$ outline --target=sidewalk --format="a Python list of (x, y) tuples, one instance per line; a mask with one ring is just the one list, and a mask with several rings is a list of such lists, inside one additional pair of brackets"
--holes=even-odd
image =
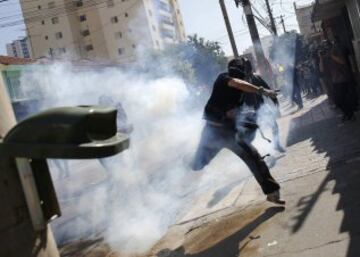
[[(287, 154), (278, 160), (276, 166), (271, 172), (281, 182), (283, 195), (287, 202), (285, 210), (265, 202), (264, 198), (253, 179), (248, 180), (245, 184), (235, 185), (227, 190), (225, 195), (213, 205), (207, 205), (211, 195), (205, 196), (196, 203), (196, 207), (177, 224), (171, 228), (166, 236), (153, 249), (149, 256), (166, 257), (174, 256), (201, 257), (222, 257), (253, 256), (316, 257), (320, 256), (343, 257), (360, 257), (360, 205), (359, 201), (360, 191), (360, 120), (342, 125), (337, 114), (328, 107), (324, 96), (308, 102), (302, 111), (285, 116), (278, 122), (285, 135), (290, 131), (289, 137), (282, 139), (287, 145)], [(292, 113), (290, 106), (285, 106), (285, 112)]]

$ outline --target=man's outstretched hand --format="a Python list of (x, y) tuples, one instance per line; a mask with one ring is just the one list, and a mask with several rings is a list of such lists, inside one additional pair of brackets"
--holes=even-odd
[(277, 92), (269, 89), (261, 88), (260, 93), (261, 91), (261, 94), (267, 97), (269, 97), (273, 99), (273, 100), (277, 99)]

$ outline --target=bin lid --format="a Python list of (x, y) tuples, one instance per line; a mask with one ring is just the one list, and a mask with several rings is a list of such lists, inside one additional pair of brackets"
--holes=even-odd
[(129, 148), (129, 138), (126, 134), (117, 133), (116, 122), (117, 109), (92, 106), (79, 106), (77, 107), (63, 107), (51, 109), (29, 117), (12, 128), (4, 138), (0, 145), (0, 152), (8, 156), (42, 159), (50, 158), (73, 159), (87, 159), (109, 157)]

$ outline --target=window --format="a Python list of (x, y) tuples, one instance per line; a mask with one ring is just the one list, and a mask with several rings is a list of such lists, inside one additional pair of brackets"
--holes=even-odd
[(95, 48), (92, 47), (94, 46), (90, 44), (91, 45), (88, 45), (85, 47), (86, 51), (91, 51)]
[(38, 9), (39, 10), (43, 9), (42, 8), (39, 4)]
[(23, 52), (24, 58), (30, 58), (30, 56), (29, 52), (25, 51)]
[(129, 16), (128, 13), (125, 13), (125, 17), (128, 17)]
[(43, 21), (42, 19), (41, 24), (44, 25), (45, 23), (44, 19)]
[(169, 12), (169, 8), (168, 4), (167, 4), (163, 2), (159, 1), (158, 3), (158, 7), (159, 9), (164, 11)]
[(80, 23), (81, 22), (83, 22), (87, 20), (86, 15), (83, 15), (79, 16)]
[(55, 2), (49, 2), (48, 5), (49, 10), (50, 9), (55, 8)]
[(75, 2), (74, 3), (76, 7), (80, 7), (84, 5), (83, 4), (82, 0), (79, 0)]
[(52, 25), (53, 24), (58, 24), (59, 22), (59, 18), (58, 17), (55, 17), (51, 18)]
[(162, 22), (170, 26), (173, 26), (174, 24), (173, 20), (169, 17), (163, 16), (161, 20), (162, 20)]
[(48, 36), (46, 34), (45, 39), (46, 40), (48, 40)]
[(116, 16), (112, 17), (111, 17), (110, 21), (112, 22), (110, 23), (118, 23), (118, 17)]
[(25, 93), (22, 89), (21, 84), (20, 77), (20, 71), (4, 71), (5, 75), (6, 73), (7, 81), (7, 88), (9, 89), (9, 93), (12, 100), (15, 100), (22, 99), (25, 97), (24, 93)]
[(89, 36), (90, 35), (90, 31), (87, 29), (83, 31), (81, 32), (83, 33), (81, 33), (83, 37)]
[(125, 50), (124, 48), (118, 48), (118, 54), (120, 55), (124, 54)]
[(59, 55), (60, 54), (66, 53), (66, 48), (59, 48), (58, 51)]
[(62, 32), (57, 32), (56, 34), (55, 32), (55, 37), (56, 39), (60, 39), (63, 38)]
[(162, 37), (167, 38), (173, 39), (174, 37), (174, 33), (171, 31), (167, 30), (163, 30), (162, 33)]
[(114, 0), (107, 0), (106, 4), (107, 2), (107, 7), (110, 8), (110, 7), (114, 7)]
[(116, 32), (115, 34), (115, 38), (119, 39), (122, 38), (122, 32)]

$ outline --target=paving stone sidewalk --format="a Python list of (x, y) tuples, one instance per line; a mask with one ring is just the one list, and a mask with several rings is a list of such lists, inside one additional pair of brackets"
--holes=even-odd
[(154, 247), (150, 256), (165, 257), (176, 256), (217, 257), (258, 256), (315, 257), (320, 256), (343, 257), (360, 257), (360, 186), (360, 124), (359, 120), (342, 124), (338, 113), (330, 108), (325, 97), (323, 96), (316, 99), (306, 101), (305, 108), (295, 113), (291, 106), (284, 106), (284, 116), (279, 122), (280, 127), (286, 136), (283, 140), (287, 146), (287, 154), (278, 160), (272, 172), (281, 183), (284, 196), (287, 200), (286, 209), (279, 208), (265, 202), (262, 194), (252, 178), (245, 183), (233, 188), (220, 203), (221, 207), (215, 210), (201, 209), (201, 199), (192, 214), (171, 228), (166, 236)]
[[(360, 115), (355, 122), (341, 124), (339, 114), (330, 108), (325, 96), (305, 101), (305, 107), (301, 111), (283, 101), (282, 117), (278, 122), (283, 135), (282, 141), (287, 147), (287, 154), (279, 157), (272, 173), (281, 183), (283, 195), (287, 202), (285, 209), (265, 202), (263, 194), (252, 177), (242, 183), (236, 182), (224, 188), (217, 189), (199, 196), (187, 214), (183, 216), (153, 248), (146, 256), (151, 257), (233, 257), (243, 256), (310, 257), (360, 257), (360, 203)], [(62, 256), (102, 256), (121, 257), (118, 253), (114, 252), (100, 240), (84, 242), (62, 249)], [(220, 196), (218, 200), (214, 201), (214, 196)]]

